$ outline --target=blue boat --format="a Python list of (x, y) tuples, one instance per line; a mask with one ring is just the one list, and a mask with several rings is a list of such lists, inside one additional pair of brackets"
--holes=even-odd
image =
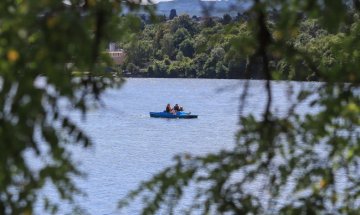
[(180, 111), (175, 113), (171, 113), (164, 111), (162, 112), (150, 112), (150, 117), (159, 118), (176, 118), (187, 119), (198, 118), (198, 115), (192, 115), (191, 112), (186, 112)]

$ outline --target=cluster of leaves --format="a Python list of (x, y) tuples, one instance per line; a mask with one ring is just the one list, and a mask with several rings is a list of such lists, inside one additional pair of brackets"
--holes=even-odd
[[(265, 79), (266, 75), (261, 70), (263, 63), (261, 58), (255, 58), (252, 66), (246, 72), (246, 66), (249, 60), (249, 56), (257, 49), (253, 46), (255, 37), (249, 29), (251, 15), (247, 12), (233, 18), (227, 14), (220, 18), (201, 18), (182, 15), (166, 21), (166, 17), (161, 19), (160, 23), (155, 24), (151, 23), (144, 25), (142, 32), (130, 43), (122, 44), (128, 55), (127, 61), (123, 66), (123, 70), (135, 76), (154, 77), (178, 77), (201, 78), (231, 78), (254, 79)], [(332, 48), (342, 40), (342, 34), (351, 29), (344, 27), (338, 32), (330, 33), (320, 24), (320, 20), (299, 14), (299, 26), (284, 32), (278, 30), (280, 11), (271, 11), (266, 22), (268, 29), (274, 40), (287, 40), (287, 44), (303, 52), (303, 55), (312, 55), (317, 56), (313, 64), (328, 67), (334, 65), (335, 59)], [(273, 75), (274, 79), (311, 80), (318, 80), (318, 75), (313, 73), (302, 59), (291, 65), (287, 63), (286, 57), (277, 52), (268, 52), (270, 68), (275, 71)]]
[(237, 71), (245, 67), (245, 56), (238, 55), (233, 55), (231, 43), (237, 38), (248, 35), (245, 22), (233, 22), (229, 15), (225, 15), (224, 18), (217, 20), (210, 18), (202, 20), (196, 17), (191, 18), (187, 15), (181, 15), (168, 21), (164, 21), (157, 24), (149, 24), (145, 25), (143, 31), (138, 35), (137, 40), (127, 44), (122, 44), (128, 55), (127, 61), (123, 69), (136, 75), (140, 73), (142, 76), (157, 77), (165, 77), (220, 78), (240, 78), (242, 73)]
[(73, 161), (67, 145), (76, 144), (86, 147), (91, 145), (91, 141), (83, 131), (74, 124), (68, 116), (68, 106), (74, 111), (85, 112), (94, 105), (106, 88), (120, 85), (122, 81), (104, 72), (104, 68), (109, 61), (108, 57), (102, 55), (106, 42), (125, 37), (127, 32), (135, 26), (140, 26), (140, 22), (130, 15), (120, 17), (119, 15), (124, 9), (128, 11), (140, 7), (129, 2), (114, 0), (86, 0), (52, 1), (17, 0), (15, 1), (0, 1), (0, 59), (0, 214), (33, 214), (34, 204), (43, 200), (45, 208), (56, 213), (57, 207), (38, 192), (45, 186), (53, 186), (58, 193), (61, 199), (73, 201), (74, 194), (80, 193), (73, 181), (75, 176), (82, 175)]
[[(254, 0), (249, 12), (252, 17), (247, 24), (247, 29), (253, 36), (245, 43), (233, 43), (239, 52), (248, 50), (245, 72), (261, 61), (260, 69), (266, 78), (265, 84), (266, 92), (265, 108), (261, 117), (243, 113), (246, 103), (249, 81), (245, 84), (240, 110), (240, 127), (235, 145), (232, 149), (202, 156), (181, 155), (175, 159), (175, 164), (165, 169), (124, 198), (120, 203), (120, 207), (126, 206), (130, 200), (140, 196), (144, 197), (144, 214), (152, 214), (164, 210), (173, 211), (183, 207), (175, 204), (181, 200), (188, 186), (196, 193), (190, 207), (186, 208), (187, 213), (216, 214), (357, 214), (360, 210), (360, 177), (359, 173), (360, 149), (360, 61), (359, 57), (360, 41), (360, 23), (358, 11), (360, 4), (357, 0), (352, 2), (339, 0), (324, 1), (310, 0), (279, 1), (267, 0)], [(320, 82), (314, 85), (312, 90), (305, 86), (289, 98), (290, 104), (286, 113), (280, 115), (273, 111), (273, 93), (271, 81), (277, 77), (280, 69), (299, 75), (315, 75)], [(269, 22), (269, 12), (273, 7), (278, 10), (277, 20)], [(275, 56), (278, 60), (278, 66), (271, 65), (271, 61)]]

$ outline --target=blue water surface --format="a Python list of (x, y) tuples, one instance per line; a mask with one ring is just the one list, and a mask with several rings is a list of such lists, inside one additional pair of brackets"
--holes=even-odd
[[(180, 153), (190, 153), (198, 155), (203, 155), (223, 149), (231, 149), (235, 141), (235, 134), (238, 129), (240, 98), (245, 82), (237, 80), (176, 79), (128, 79), (122, 88), (109, 90), (101, 97), (102, 104), (98, 109), (90, 110), (84, 122), (80, 113), (71, 113), (72, 117), (91, 138), (95, 144), (91, 149), (74, 148), (73, 152), (74, 157), (80, 168), (88, 175), (86, 179), (76, 179), (77, 185), (87, 193), (87, 197), (78, 197), (75, 201), (90, 213), (96, 215), (107, 214), (138, 214), (141, 203), (137, 202), (128, 209), (122, 212), (117, 211), (117, 202), (131, 190), (137, 187), (142, 180), (149, 179), (154, 174), (172, 163), (173, 157)], [(243, 115), (250, 113), (260, 116), (264, 109), (266, 100), (266, 91), (264, 87), (264, 81), (251, 81)], [(167, 103), (183, 105), (186, 111), (199, 115), (199, 119), (172, 119), (150, 118), (149, 111), (163, 111)], [(290, 101), (288, 95), (289, 91), (294, 90), (289, 86), (294, 84), (283, 82), (273, 82), (273, 109), (279, 114), (285, 113)], [(61, 202), (61, 210), (68, 209), (68, 204)], [(50, 197), (56, 198), (54, 192), (49, 192)], [(300, 83), (296, 83), (297, 88), (300, 88)]]

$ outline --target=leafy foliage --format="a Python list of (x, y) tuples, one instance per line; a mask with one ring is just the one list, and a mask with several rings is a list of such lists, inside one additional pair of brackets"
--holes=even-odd
[[(216, 22), (212, 20), (213, 24), (209, 27), (191, 18), (187, 15), (181, 15), (166, 22), (146, 25), (144, 31), (138, 36), (136, 44), (139, 45), (123, 44), (128, 55), (127, 63), (136, 65), (143, 69), (153, 71), (145, 76), (154, 77), (184, 77), (183, 69), (191, 69), (185, 72), (191, 75), (185, 77), (228, 78), (239, 78), (244, 71), (239, 70), (239, 67), (230, 67), (230, 61), (236, 61), (239, 57), (244, 61), (240, 62), (244, 64), (245, 56), (240, 57), (237, 55), (237, 59), (233, 59), (230, 53), (233, 48), (232, 44), (232, 40), (239, 39), (243, 35), (239, 34), (239, 28), (243, 30), (242, 33), (246, 34), (246, 24), (242, 23), (231, 23), (231, 16), (225, 16), (226, 22)], [(209, 70), (210, 62), (206, 66), (204, 62), (198, 60), (203, 53), (213, 53), (212, 49), (217, 51), (219, 47), (226, 53), (219, 57), (211, 58), (212, 62), (212, 69)], [(183, 65), (182, 69), (177, 71), (173, 69), (182, 67), (172, 66), (173, 70), (165, 72), (157, 71), (157, 67), (155, 64), (160, 62), (154, 60), (170, 59), (170, 64)], [(190, 62), (191, 67), (183, 66)], [(229, 58), (223, 58), (227, 52)], [(191, 70), (196, 67), (197, 73)], [(234, 71), (229, 71), (232, 69), (237, 69)], [(126, 70), (127, 65), (123, 66)], [(141, 46), (141, 51), (138, 50)], [(180, 57), (184, 56), (188, 58)]]
[[(157, 77), (171, 77), (165, 75), (170, 72), (162, 73), (159, 71), (154, 71), (154, 59), (161, 60), (168, 58), (175, 64), (181, 64), (181, 58), (177, 58), (179, 53), (191, 59), (193, 67), (196, 65), (198, 71), (194, 77), (209, 78), (223, 78), (266, 79), (266, 75), (261, 71), (262, 61), (260, 58), (255, 58), (256, 63), (246, 71), (246, 65), (249, 57), (257, 49), (255, 42), (253, 32), (249, 31), (252, 23), (241, 17), (233, 20), (230, 15), (226, 14), (222, 19), (215, 20), (211, 19), (212, 24), (206, 23), (210, 21), (204, 18), (201, 20), (191, 18), (187, 15), (182, 15), (166, 22), (148, 24), (143, 31), (139, 34), (135, 43), (123, 44), (128, 56), (127, 63), (137, 65), (140, 69), (147, 70), (152, 67), (150, 70), (155, 72), (144, 76)], [(320, 25), (320, 19), (303, 18), (306, 15), (299, 15), (297, 26), (290, 29), (282, 30), (284, 24), (279, 21), (280, 12), (276, 11), (271, 11), (268, 18), (265, 23), (269, 32), (274, 40), (282, 43), (286, 40), (286, 45), (292, 49), (296, 49), (304, 55), (312, 55), (317, 56), (313, 64), (322, 65), (327, 58), (327, 64), (335, 58), (330, 55), (333, 44), (344, 33), (351, 30), (351, 26), (342, 25), (340, 31), (331, 33), (324, 27)], [(280, 55), (280, 52), (268, 51), (269, 64), (274, 69), (278, 71), (272, 76), (276, 79), (311, 80), (318, 80), (319, 75), (314, 73), (306, 64), (302, 58), (299, 58), (297, 62), (290, 64), (286, 63), (286, 55)], [(204, 61), (201, 65), (198, 60), (204, 53), (209, 54), (220, 47), (225, 51), (224, 55), (212, 62), (214, 65), (209, 68), (209, 62), (205, 65)], [(172, 77), (183, 77), (183, 72), (171, 71)], [(348, 19), (352, 20), (351, 15), (348, 14)], [(326, 52), (328, 56), (322, 54)], [(128, 65), (124, 65), (125, 70)], [(138, 75), (136, 72), (132, 75)], [(166, 76), (160, 76), (161, 73)], [(189, 70), (188, 74), (192, 74)]]
[[(134, 10), (140, 6), (127, 2), (110, 0), (66, 1), (51, 1), (17, 0), (17, 1), (0, 1), (0, 42), (1, 46), (0, 51), (1, 60), (0, 67), (0, 214), (32, 214), (34, 209), (34, 203), (43, 201), (39, 191), (45, 186), (54, 186), (61, 199), (73, 202), (74, 196), (80, 192), (73, 182), (74, 176), (83, 175), (73, 161), (67, 146), (71, 144), (76, 144), (86, 147), (91, 145), (91, 141), (85, 133), (68, 117), (67, 106), (76, 111), (80, 111), (85, 114), (87, 110), (95, 104), (104, 90), (111, 86), (119, 86), (122, 80), (104, 72), (110, 61), (102, 53), (105, 48), (105, 42), (117, 40), (126, 37), (135, 26), (140, 26), (138, 19), (130, 15), (126, 16), (118, 16), (125, 9)], [(57, 206), (44, 197), (44, 207), (54, 213), (57, 211)]]

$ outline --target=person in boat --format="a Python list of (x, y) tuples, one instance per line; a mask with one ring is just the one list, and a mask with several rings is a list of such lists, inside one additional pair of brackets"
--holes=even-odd
[(176, 104), (173, 109), (173, 110), (177, 112), (180, 111), (180, 106), (177, 104)]
[(171, 113), (173, 113), (173, 109), (172, 109), (170, 104), (167, 104), (166, 108), (166, 112)]

